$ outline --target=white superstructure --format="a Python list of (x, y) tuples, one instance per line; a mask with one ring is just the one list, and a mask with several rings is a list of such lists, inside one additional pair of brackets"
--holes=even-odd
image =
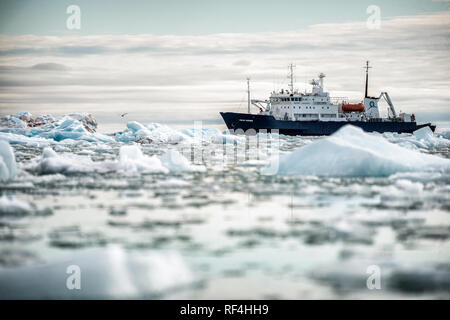
[[(364, 100), (359, 103), (351, 104), (342, 101), (336, 104), (331, 101), (329, 93), (324, 91), (324, 82), (325, 74), (321, 73), (318, 75), (318, 79), (312, 79), (310, 83), (313, 89), (309, 92), (300, 92), (294, 88), (294, 75), (293, 71), (294, 65), (289, 65), (289, 79), (290, 77), (289, 89), (282, 89), (271, 93), (269, 100), (250, 100), (250, 88), (248, 82), (248, 90), (249, 108), (251, 104), (257, 106), (260, 110), (260, 114), (273, 115), (277, 120), (298, 121), (393, 121), (414, 121), (414, 115), (409, 115), (403, 114), (398, 118), (389, 96), (386, 92), (382, 92), (379, 97), (370, 97), (367, 95), (368, 79), (368, 69), (370, 68), (367, 61), (365, 68), (366, 68), (366, 88)], [(389, 106), (388, 112), (389, 116), (385, 119), (381, 119), (378, 107), (378, 103), (381, 97), (384, 97)]]
[(278, 92), (272, 92), (270, 98), (269, 114), (273, 115), (277, 119), (298, 121), (311, 120), (334, 121), (341, 121), (346, 119), (344, 118), (339, 118), (339, 114), (338, 105), (331, 103), (329, 94), (323, 90), (323, 80), (325, 76), (322, 72), (319, 76), (319, 80), (313, 79), (310, 83), (312, 86), (312, 91), (302, 93), (292, 89), (294, 84), (291, 81), (290, 90), (282, 90)]

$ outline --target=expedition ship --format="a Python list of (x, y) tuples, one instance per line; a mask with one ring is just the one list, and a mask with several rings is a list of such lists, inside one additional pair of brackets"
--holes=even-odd
[[(294, 89), (294, 81), (293, 64), (289, 66), (289, 74), (290, 80), (289, 89), (283, 89), (277, 92), (272, 92), (269, 100), (254, 100), (250, 98), (250, 90), (249, 79), (247, 79), (248, 91), (248, 113), (220, 112), (221, 115), (229, 129), (236, 133), (247, 134), (253, 131), (260, 132), (270, 132), (277, 129), (280, 134), (289, 135), (306, 135), (311, 136), (330, 135), (348, 123), (369, 132), (386, 132), (409, 133), (427, 126), (434, 132), (435, 126), (430, 123), (420, 124), (416, 123), (414, 114), (397, 113), (388, 93), (383, 91), (378, 97), (368, 96), (368, 82), (369, 60), (366, 64), (365, 95), (363, 101), (354, 104), (348, 103), (345, 99), (338, 103), (332, 103), (329, 93), (323, 90), (323, 82), (325, 75), (321, 72), (317, 78), (310, 81), (312, 92), (300, 92)], [(381, 98), (385, 99), (389, 107), (387, 118), (380, 118), (378, 103)], [(252, 115), (250, 108), (251, 104), (259, 109), (259, 113)]]

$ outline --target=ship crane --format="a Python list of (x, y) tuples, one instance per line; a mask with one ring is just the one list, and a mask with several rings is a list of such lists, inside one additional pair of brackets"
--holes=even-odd
[(390, 98), (390, 97), (387, 92), (381, 92), (381, 93), (378, 99), (380, 99), (382, 96), (388, 104), (391, 112), (394, 118), (397, 118), (397, 115), (393, 104)]
[[(262, 112), (268, 111), (269, 109), (269, 101), (265, 100), (251, 99), (251, 105), (256, 106)], [(266, 106), (262, 105), (265, 104), (266, 104)]]

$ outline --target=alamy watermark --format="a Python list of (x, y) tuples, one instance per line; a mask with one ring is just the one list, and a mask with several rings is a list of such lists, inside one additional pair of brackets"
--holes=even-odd
[(81, 290), (81, 268), (77, 265), (71, 265), (67, 267), (66, 272), (69, 275), (66, 280), (66, 288), (69, 290)]
[(381, 288), (381, 268), (377, 265), (371, 265), (367, 267), (366, 273), (371, 275), (367, 278), (366, 285), (369, 290), (373, 290), (375, 289), (380, 290)]
[(380, 29), (381, 27), (381, 10), (379, 6), (375, 5), (371, 5), (367, 7), (366, 12), (369, 16), (366, 21), (366, 25), (368, 29), (373, 30)]
[[(202, 121), (195, 121), (192, 135), (193, 139), (187, 143), (183, 143), (177, 148), (183, 156), (190, 160), (196, 165), (200, 165), (207, 164), (213, 166), (217, 169), (223, 169), (228, 165), (253, 164), (261, 160), (264, 165), (263, 175), (275, 175), (279, 167), (280, 140), (278, 130), (271, 131), (250, 129), (246, 130), (241, 129), (231, 130), (221, 135), (203, 128)], [(171, 161), (175, 163), (178, 160), (173, 157)], [(174, 141), (169, 141), (169, 143), (177, 143)]]
[(71, 15), (66, 19), (66, 25), (67, 29), (72, 30), (77, 30), (81, 29), (81, 10), (79, 6), (77, 5), (71, 5), (67, 7), (66, 12), (66, 13)]

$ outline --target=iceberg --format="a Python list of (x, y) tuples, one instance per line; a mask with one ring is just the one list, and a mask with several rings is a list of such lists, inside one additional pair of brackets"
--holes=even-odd
[[(27, 112), (20, 112), (13, 115), (4, 116), (0, 118), (0, 133), (20, 135), (30, 138), (39, 138), (50, 139), (59, 142), (67, 139), (76, 140), (82, 140), (92, 142), (114, 142), (113, 138), (103, 134), (95, 132), (97, 126), (97, 122), (90, 113), (72, 113), (59, 118), (56, 118), (50, 115), (43, 115), (33, 118), (31, 114)], [(35, 144), (36, 141), (23, 139), (21, 140), (13, 136), (9, 136), (12, 140), (19, 141), (16, 143), (26, 144), (28, 143)]]
[(16, 171), (16, 165), (15, 156), (13, 151), (9, 143), (0, 139), (0, 181), (6, 181), (11, 180), (15, 177)]
[(277, 166), (276, 159), (272, 159), (270, 166), (262, 169), (261, 173), (267, 175), (275, 173), (279, 175), (307, 175), (353, 177), (358, 176), (388, 176), (400, 172), (423, 171), (433, 171), (450, 172), (450, 160), (404, 148), (391, 143), (381, 136), (368, 134), (361, 129), (353, 126), (347, 125), (331, 136), (314, 142), (295, 150), (291, 153), (280, 157), (277, 170), (272, 169)]

